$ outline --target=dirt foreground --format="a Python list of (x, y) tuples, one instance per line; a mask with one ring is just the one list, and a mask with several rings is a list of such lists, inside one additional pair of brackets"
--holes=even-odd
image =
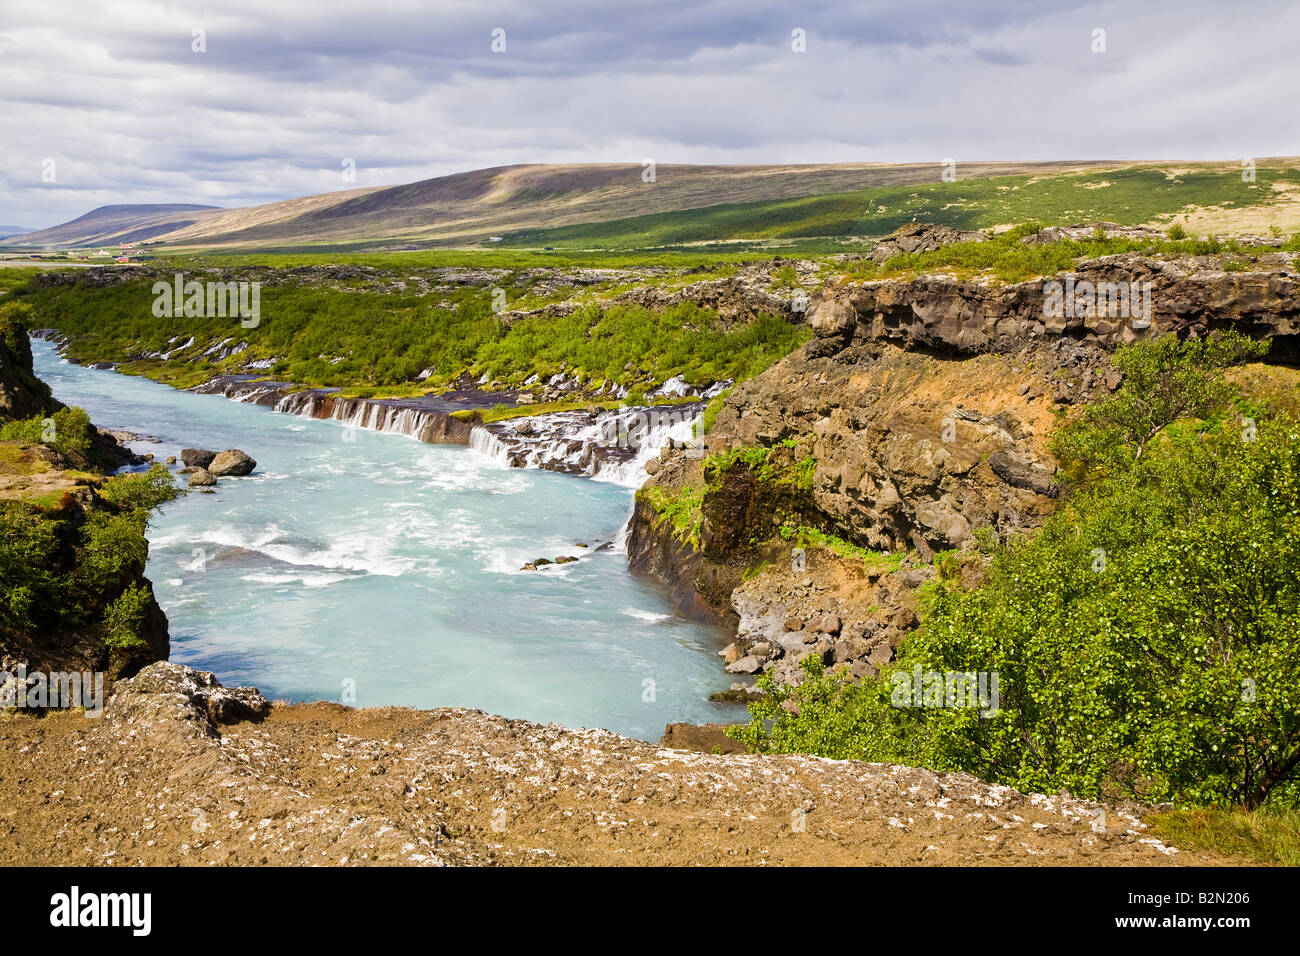
[(162, 662), (119, 685), (103, 716), (11, 714), (0, 718), (0, 812), (3, 816), (0, 863), (44, 865), (306, 864), (715, 865), (724, 864), (919, 865), (1153, 865), (1221, 864), (1235, 861), (1171, 848), (1148, 836), (1134, 809), (1108, 808), (1066, 796), (1027, 795), (965, 775), (799, 756), (715, 755), (672, 750), (603, 731), (563, 729), (466, 710), (353, 709), (327, 703), (272, 707), (253, 691), (222, 689), (210, 675)]

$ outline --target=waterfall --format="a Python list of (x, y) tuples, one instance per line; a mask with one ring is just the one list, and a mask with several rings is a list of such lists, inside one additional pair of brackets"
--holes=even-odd
[(630, 487), (639, 487), (645, 479), (644, 466), (670, 442), (688, 444), (692, 439), (704, 405), (695, 402), (688, 405), (637, 407), (598, 412), (559, 412), (476, 426), (470, 436), (470, 448), (511, 467), (532, 467), (585, 476)]

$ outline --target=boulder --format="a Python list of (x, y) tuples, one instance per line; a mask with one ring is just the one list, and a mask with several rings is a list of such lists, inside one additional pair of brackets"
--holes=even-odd
[(827, 612), (817, 619), (811, 627), (812, 631), (832, 635), (836, 635), (840, 633), (842, 625), (841, 620), (838, 615), (833, 612)]
[(762, 662), (755, 656), (751, 654), (741, 658), (733, 663), (726, 665), (725, 670), (729, 673), (735, 673), (752, 674), (757, 672), (762, 669)]
[(184, 465), (190, 467), (206, 468), (211, 464), (217, 453), (212, 451), (202, 449), (190, 448), (182, 449), (181, 456), (181, 460)]
[(713, 724), (695, 725), (684, 723), (673, 723), (666, 726), (664, 735), (660, 739), (659, 745), (670, 749), (693, 751), (708, 754), (742, 754), (747, 751), (744, 744), (726, 734), (727, 724)]
[(815, 334), (823, 338), (843, 335), (853, 329), (856, 324), (858, 315), (852, 304), (844, 298), (828, 298), (820, 301), (814, 305), (810, 312), (808, 321)]
[(990, 467), (999, 478), (1011, 486), (1028, 490), (1047, 497), (1057, 497), (1060, 493), (1061, 489), (1044, 468), (1012, 452), (999, 450), (992, 453), (988, 459)]
[(227, 449), (217, 454), (207, 467), (208, 471), (217, 476), (242, 476), (250, 473), (256, 468), (256, 461), (238, 449)]
[(211, 737), (219, 736), (217, 725), (262, 720), (271, 710), (271, 703), (253, 687), (226, 688), (209, 672), (198, 671), (171, 662), (157, 662), (146, 667), (131, 679), (118, 682), (105, 713), (107, 723), (149, 724), (165, 713), (181, 718), (195, 730)]
[(190, 487), (207, 487), (215, 485), (217, 481), (216, 477), (208, 471), (202, 468), (197, 468), (189, 474), (188, 483)]

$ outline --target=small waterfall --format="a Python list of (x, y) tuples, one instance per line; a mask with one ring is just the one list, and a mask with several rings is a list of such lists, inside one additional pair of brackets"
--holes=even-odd
[(219, 377), (193, 390), (220, 394), (237, 401), (262, 405), (286, 414), (337, 421), (346, 426), (403, 435), (426, 443), (458, 443), (512, 468), (530, 467), (584, 476), (637, 489), (646, 479), (645, 465), (670, 443), (684, 447), (691, 443), (706, 403), (698, 401), (669, 405), (636, 406), (602, 411), (566, 411), (472, 425), (441, 410), (402, 400), (343, 398), (333, 392), (319, 389), (292, 390), (287, 383), (249, 381), (241, 377)]
[(495, 434), (486, 427), (479, 425), (474, 427), (470, 435), (469, 448), (474, 451), (505, 464), (509, 464), (509, 446)]
[(193, 391), (222, 395), (236, 401), (261, 405), (282, 413), (309, 418), (334, 420), (347, 427), (366, 429), (401, 435), (427, 443), (466, 443), (469, 436), (469, 425), (453, 418), (445, 411), (396, 400), (348, 399), (327, 391), (316, 389), (290, 391), (291, 385), (274, 382), (253, 382), (225, 376), (200, 385)]
[(704, 405), (693, 403), (687, 405), (638, 407), (599, 412), (560, 412), (476, 426), (470, 437), (469, 447), (512, 467), (532, 467), (572, 474), (578, 474), (630, 487), (639, 487), (645, 479), (644, 465), (671, 442), (687, 445), (692, 439)]

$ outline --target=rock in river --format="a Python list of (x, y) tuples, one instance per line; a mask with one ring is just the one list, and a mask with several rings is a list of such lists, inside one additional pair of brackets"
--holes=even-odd
[(181, 456), (181, 460), (185, 466), (192, 467), (207, 468), (216, 456), (216, 452), (202, 449), (190, 448), (182, 449)]
[(217, 480), (215, 476), (205, 469), (199, 468), (189, 474), (188, 483), (190, 487), (205, 487), (215, 485)]
[(212, 474), (219, 476), (226, 476), (230, 475), (241, 476), (251, 473), (256, 466), (256, 461), (238, 449), (229, 449), (218, 453), (207, 467)]

